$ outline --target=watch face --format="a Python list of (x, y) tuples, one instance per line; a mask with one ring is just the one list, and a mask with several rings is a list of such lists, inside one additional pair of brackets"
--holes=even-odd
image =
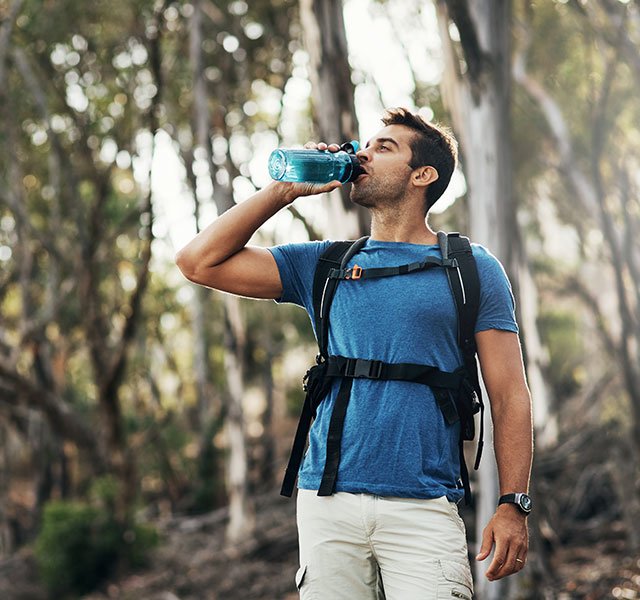
[(528, 512), (531, 511), (532, 506), (532, 502), (530, 497), (523, 493), (520, 499), (520, 505), (524, 511)]

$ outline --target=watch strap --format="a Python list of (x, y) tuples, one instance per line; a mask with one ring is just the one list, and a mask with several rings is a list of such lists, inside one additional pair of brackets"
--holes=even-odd
[(498, 505), (509, 503), (514, 504), (525, 514), (529, 514), (531, 511), (531, 500), (527, 493), (511, 493), (510, 494), (506, 494), (500, 497), (498, 501)]

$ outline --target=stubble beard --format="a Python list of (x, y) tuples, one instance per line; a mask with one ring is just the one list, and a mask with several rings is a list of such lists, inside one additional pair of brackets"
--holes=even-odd
[(365, 176), (360, 183), (353, 184), (350, 193), (350, 200), (354, 203), (367, 208), (372, 208), (393, 205), (397, 205), (404, 195), (405, 191), (410, 175), (410, 174), (399, 176), (393, 179), (388, 179), (381, 181), (369, 175)]

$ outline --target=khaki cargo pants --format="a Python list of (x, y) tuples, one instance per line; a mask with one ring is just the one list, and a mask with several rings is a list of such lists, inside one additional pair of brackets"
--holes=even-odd
[(296, 575), (296, 583), (302, 600), (472, 600), (473, 586), (468, 559), (465, 528), (455, 505), (443, 497), (429, 500), (400, 498), (338, 492), (328, 497), (318, 497), (316, 491), (298, 489), (297, 506), (297, 519), (300, 553), (300, 567)]

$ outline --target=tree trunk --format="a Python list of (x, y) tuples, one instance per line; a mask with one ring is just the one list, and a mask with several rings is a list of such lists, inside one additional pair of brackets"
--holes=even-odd
[(233, 543), (249, 538), (255, 530), (255, 510), (248, 494), (248, 447), (244, 424), (242, 399), (244, 395), (244, 362), (243, 358), (245, 343), (244, 335), (245, 327), (240, 308), (240, 301), (238, 297), (224, 294), (224, 298), (227, 322), (225, 330), (225, 369), (227, 376), (228, 389), (226, 423), (226, 435), (228, 444), (227, 483), (229, 494), (229, 523), (227, 529), (227, 539)]
[[(248, 462), (246, 437), (243, 420), (244, 370), (244, 325), (240, 309), (240, 301), (237, 297), (223, 295), (225, 314), (225, 369), (227, 382), (226, 407), (226, 436), (228, 447), (226, 476), (229, 496), (230, 517), (226, 533), (228, 542), (234, 543), (250, 537), (255, 529), (255, 510), (248, 493)], [(233, 205), (231, 183), (227, 186), (217, 186), (211, 147), (211, 121), (202, 52), (202, 0), (196, 0), (190, 26), (190, 53), (194, 77), (193, 112), (196, 145), (204, 151), (209, 169), (212, 187), (215, 191), (214, 198), (219, 215)], [(194, 186), (194, 201), (198, 207), (198, 199)], [(219, 99), (224, 105), (224, 96)], [(229, 183), (233, 177), (229, 172)]]
[[(468, 186), (467, 195), (471, 237), (473, 241), (488, 246), (510, 273), (512, 283), (516, 285), (517, 251), (517, 232), (512, 193), (512, 176), (509, 115), (510, 109), (510, 3), (496, 0), (469, 1), (455, 0), (439, 0), (437, 7), (441, 36), (445, 51), (445, 65), (442, 87), (444, 100), (452, 115), (454, 129), (461, 142), (462, 162)], [(495, 511), (498, 488), (497, 470), (493, 453), (487, 450), (480, 466), (476, 518), (477, 525), (476, 540), (482, 540), (482, 531)], [(507, 581), (490, 582), (484, 576), (486, 563), (476, 563), (477, 598), (484, 600), (491, 600), (508, 597)], [(460, 46), (456, 47), (449, 34), (452, 20), (460, 33)], [(485, 444), (488, 449), (493, 447), (492, 428), (488, 422), (485, 432)], [(461, 63), (467, 66), (463, 74)]]
[(261, 439), (262, 443), (261, 452), (260, 481), (269, 484), (279, 484), (275, 478), (276, 472), (280, 474), (280, 469), (275, 469), (277, 457), (276, 446), (276, 436), (274, 418), (275, 384), (273, 374), (273, 359), (275, 355), (274, 343), (271, 331), (265, 330), (260, 338), (266, 355), (262, 369), (261, 379), (265, 392), (265, 409), (262, 415), (263, 434)]
[(557, 417), (552, 405), (551, 393), (545, 379), (544, 372), (548, 364), (548, 354), (541, 341), (537, 324), (539, 299), (535, 282), (532, 275), (530, 263), (522, 249), (520, 267), (517, 272), (519, 294), (518, 298), (519, 302), (518, 320), (525, 340), (525, 359), (528, 382), (532, 398), (536, 398), (533, 404), (533, 419), (536, 441), (536, 447), (541, 449), (551, 447), (557, 442), (558, 428)]
[[(358, 125), (354, 101), (354, 87), (352, 82), (343, 14), (342, 0), (300, 0), (300, 15), (305, 46), (310, 58), (309, 66), (315, 122), (319, 139), (328, 143), (339, 143), (359, 138)], [(340, 190), (330, 194), (326, 207), (331, 215), (331, 236), (345, 239), (362, 236), (368, 231), (370, 222), (367, 210), (352, 204), (349, 198), (350, 186), (343, 186)]]

